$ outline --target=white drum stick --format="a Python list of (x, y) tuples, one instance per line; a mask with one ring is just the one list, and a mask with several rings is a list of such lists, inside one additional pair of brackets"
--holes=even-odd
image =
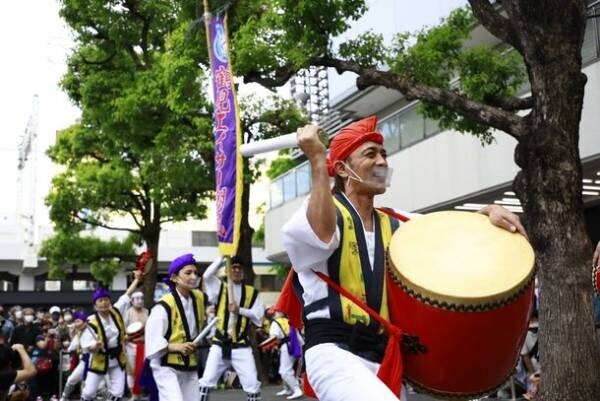
[(283, 149), (297, 147), (298, 143), (296, 133), (292, 133), (269, 139), (244, 144), (240, 146), (240, 151), (243, 156), (247, 157), (262, 153)]
[(215, 315), (207, 324), (207, 325), (199, 334), (193, 341), (194, 345), (198, 346), (203, 339), (208, 335), (210, 331), (217, 323), (217, 318)]

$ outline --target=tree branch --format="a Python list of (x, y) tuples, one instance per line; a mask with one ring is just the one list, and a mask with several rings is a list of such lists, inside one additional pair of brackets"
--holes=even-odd
[(290, 65), (286, 65), (276, 69), (272, 75), (272, 77), (267, 77), (259, 72), (250, 72), (244, 76), (244, 83), (248, 83), (255, 82), (260, 84), (268, 88), (273, 88), (281, 86), (288, 82), (291, 77), (296, 73), (297, 73), (298, 69)]
[(533, 98), (530, 96), (523, 98), (514, 97), (500, 98), (491, 97), (493, 98), (488, 99), (489, 104), (493, 106), (499, 107), (507, 111), (513, 111), (524, 110), (533, 108)]
[(84, 218), (76, 214), (72, 215), (81, 222), (85, 224), (88, 224), (96, 227), (100, 227), (105, 228), (110, 230), (121, 231), (125, 231), (137, 234), (141, 234), (140, 230), (118, 227), (114, 227), (95, 221)]
[(517, 49), (522, 50), (522, 47), (515, 30), (510, 20), (500, 15), (495, 7), (491, 4), (489, 0), (468, 0), (469, 3), (475, 16), (488, 31), (501, 40), (511, 45)]
[(357, 79), (357, 88), (362, 89), (376, 85), (400, 91), (409, 99), (419, 99), (449, 108), (481, 124), (490, 126), (501, 130), (516, 138), (522, 137), (524, 130), (524, 120), (515, 114), (503, 109), (474, 101), (454, 91), (442, 89), (414, 82), (399, 74), (389, 71), (382, 71), (364, 67), (354, 62), (325, 57), (315, 59), (318, 65), (336, 68), (339, 74), (346, 71), (354, 72), (359, 75)]

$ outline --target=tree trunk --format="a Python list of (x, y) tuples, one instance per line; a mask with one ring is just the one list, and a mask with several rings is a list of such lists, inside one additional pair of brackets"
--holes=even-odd
[(149, 309), (154, 305), (154, 294), (156, 287), (158, 271), (158, 253), (160, 234), (160, 227), (157, 229), (148, 230), (144, 233), (143, 237), (149, 250), (152, 254), (152, 262), (144, 277), (143, 290), (146, 307)]
[[(519, 141), (516, 151), (516, 162), (522, 168), (514, 182), (515, 191), (523, 204), (525, 224), (536, 253), (540, 295), (540, 315), (539, 348), (542, 373), (541, 392), (538, 399), (546, 401), (562, 401), (566, 400), (595, 401), (600, 400), (600, 354), (595, 339), (591, 277), (591, 244), (585, 228), (582, 195), (582, 169), (578, 146), (580, 120), (586, 79), (575, 60), (579, 57), (579, 49), (555, 46), (555, 54), (547, 43), (543, 48), (544, 52), (536, 55), (539, 59), (528, 62), (529, 72), (535, 104), (528, 121), (529, 129)], [(560, 36), (550, 39), (560, 44)]]

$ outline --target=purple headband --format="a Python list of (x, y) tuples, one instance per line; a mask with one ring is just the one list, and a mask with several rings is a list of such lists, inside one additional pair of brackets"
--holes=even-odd
[(84, 322), (88, 321), (87, 320), (87, 315), (82, 311), (78, 311), (74, 313), (73, 314), (73, 319), (76, 320), (78, 319), (83, 321)]
[(105, 297), (110, 298), (110, 295), (106, 289), (102, 287), (97, 287), (93, 294), (92, 299), (94, 304), (99, 298), (101, 298)]
[(182, 269), (186, 266), (191, 265), (195, 265), (196, 261), (194, 258), (193, 254), (185, 254), (176, 258), (171, 262), (166, 276), (163, 281), (173, 289), (175, 284), (170, 280), (171, 275), (176, 274)]

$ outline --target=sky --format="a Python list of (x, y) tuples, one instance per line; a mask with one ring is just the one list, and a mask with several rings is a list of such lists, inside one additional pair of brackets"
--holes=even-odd
[[(23, 133), (32, 110), (33, 97), (36, 93), (39, 97), (39, 122), (37, 154), (37, 165), (40, 170), (45, 171), (53, 168), (44, 153), (53, 140), (56, 131), (73, 123), (80, 113), (59, 89), (58, 82), (66, 70), (65, 62), (67, 53), (73, 45), (71, 35), (58, 15), (58, 4), (53, 0), (3, 0), (0, 4), (0, 53), (3, 61), (0, 67), (0, 145), (0, 186), (2, 190), (0, 197), (0, 213), (13, 213), (17, 208), (17, 146)], [(47, 187), (50, 178), (47, 174), (38, 177), (38, 188)]]

